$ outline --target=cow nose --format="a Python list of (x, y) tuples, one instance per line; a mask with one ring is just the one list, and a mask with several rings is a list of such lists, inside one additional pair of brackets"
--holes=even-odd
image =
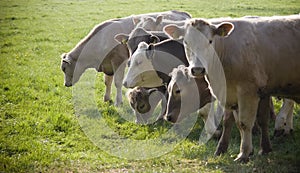
[(192, 67), (191, 69), (191, 73), (193, 76), (197, 76), (204, 75), (205, 71), (205, 69), (201, 67)]
[(171, 122), (172, 122), (172, 116), (170, 114), (166, 114), (164, 117), (165, 120)]
[(73, 85), (70, 83), (65, 83), (64, 85), (67, 87), (71, 87)]

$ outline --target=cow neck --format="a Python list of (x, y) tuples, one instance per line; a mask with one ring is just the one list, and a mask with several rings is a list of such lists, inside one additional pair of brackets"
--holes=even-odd
[(70, 54), (73, 59), (73, 60), (77, 61), (80, 54), (87, 43), (105, 27), (106, 27), (112, 23), (113, 23), (113, 21), (118, 21), (116, 20), (111, 20), (111, 21), (107, 21), (100, 24), (93, 28), (93, 30), (83, 39), (73, 48), (69, 54)]

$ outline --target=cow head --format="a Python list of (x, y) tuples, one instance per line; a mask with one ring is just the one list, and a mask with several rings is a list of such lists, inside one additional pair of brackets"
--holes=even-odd
[(148, 89), (141, 87), (136, 87), (132, 89), (130, 89), (127, 93), (127, 97), (129, 101), (131, 108), (134, 110), (136, 118), (136, 123), (140, 124), (143, 123), (148, 123), (149, 119), (150, 119), (155, 108), (160, 100), (158, 97), (160, 96), (157, 92), (158, 92), (156, 88)]
[(208, 83), (206, 81), (204, 77), (195, 78), (189, 74), (189, 69), (181, 64), (178, 68), (174, 69), (170, 75), (172, 79), (168, 86), (168, 94), (169, 96), (167, 106), (167, 110), (165, 119), (174, 123), (181, 120), (188, 115), (196, 111), (201, 108), (205, 105), (213, 100), (213, 98), (208, 87)]
[(123, 82), (123, 85), (128, 88), (132, 88), (137, 86), (148, 87), (155, 87), (160, 86), (162, 85), (162, 81), (157, 74), (152, 64), (152, 60), (154, 55), (153, 45), (149, 45), (145, 42), (141, 42), (138, 46), (137, 50), (134, 53), (131, 57), (129, 62), (128, 63), (129, 66), (128, 71)]
[(215, 38), (216, 36), (223, 37), (227, 37), (232, 31), (234, 27), (232, 23), (224, 22), (218, 25), (214, 25), (202, 19), (190, 19), (183, 27), (179, 27), (175, 25), (169, 25), (164, 27), (164, 30), (170, 37), (175, 38), (183, 37), (184, 41), (183, 41), (186, 53), (190, 66), (191, 75), (198, 76), (205, 74), (207, 71), (209, 59), (210, 58), (215, 55), (215, 51), (213, 47)]
[(139, 27), (135, 29), (129, 34), (130, 35), (121, 33), (116, 35), (115, 36), (115, 40), (121, 44), (127, 44), (128, 50), (129, 50), (129, 54), (132, 55), (136, 50), (140, 42), (145, 42), (149, 44), (152, 43), (156, 43), (160, 41), (160, 39), (156, 36), (142, 28)]
[[(61, 65), (61, 69), (64, 73), (64, 85), (67, 87), (69, 87), (76, 83), (79, 79), (79, 76), (78, 75), (73, 75), (75, 70), (76, 62), (75, 63), (69, 55), (70, 54), (65, 53), (60, 57), (62, 58)], [(78, 77), (75, 78), (75, 76), (78, 76)]]

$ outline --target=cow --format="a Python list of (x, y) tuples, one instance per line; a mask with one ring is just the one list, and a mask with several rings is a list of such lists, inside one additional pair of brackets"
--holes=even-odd
[(215, 99), (212, 95), (210, 91), (209, 86), (204, 77), (194, 77), (189, 74), (188, 66), (181, 65), (176, 68), (175, 67), (171, 73), (170, 72), (171, 80), (168, 86), (168, 98), (166, 114), (164, 118), (168, 121), (175, 123), (180, 121), (187, 116), (194, 112), (198, 111), (198, 113), (202, 118), (205, 124), (205, 129), (208, 135), (211, 136), (215, 135), (217, 139), (222, 133), (218, 130), (217, 130), (221, 117), (216, 114), (213, 116), (208, 116)]
[[(235, 117), (241, 136), (240, 152), (235, 160), (243, 162), (247, 162), (253, 150), (252, 141), (252, 135), (251, 131), (255, 121), (259, 103), (266, 109), (262, 112), (269, 113), (269, 96), (274, 96), (292, 99), (297, 102), (300, 102), (300, 41), (300, 15), (293, 15), (289, 16), (265, 17), (258, 17), (218, 20), (220, 21), (210, 21), (206, 19), (191, 19), (182, 27), (178, 27), (174, 25), (165, 26), (164, 30), (171, 36), (174, 34), (175, 38), (182, 37), (184, 41), (185, 49), (191, 66), (190, 70), (193, 75), (208, 75), (212, 89), (217, 98), (221, 100), (223, 105), (228, 109), (234, 110), (236, 113)], [(261, 147), (260, 153), (267, 153), (271, 151), (271, 146), (268, 133), (268, 117), (263, 114), (257, 118), (262, 128)], [(216, 74), (215, 63), (218, 62), (222, 65), (226, 84), (224, 88), (220, 87)], [(225, 90), (225, 99), (222, 98)]]
[(132, 89), (129, 89), (126, 94), (129, 101), (131, 107), (135, 114), (136, 118), (136, 123), (139, 124), (144, 124), (151, 123), (151, 119), (153, 122), (153, 116), (152, 118), (155, 109), (160, 101), (161, 101), (161, 106), (162, 108), (160, 113), (156, 119), (154, 120), (156, 121), (162, 119), (165, 112), (166, 102), (165, 95), (166, 89), (165, 85), (160, 87), (152, 88), (136, 87)]
[(143, 14), (141, 15), (127, 17), (105, 21), (94, 27), (87, 36), (80, 41), (70, 52), (62, 54), (61, 68), (65, 75), (64, 80), (65, 86), (69, 87), (75, 84), (86, 69), (93, 68), (100, 72), (103, 71), (105, 75), (106, 92), (104, 98), (105, 101), (112, 100), (110, 99), (112, 79), (114, 75), (114, 82), (117, 89), (116, 100), (115, 105), (120, 106), (122, 103), (122, 90), (121, 90), (126, 64), (123, 63), (127, 61), (129, 55), (126, 45), (120, 45), (114, 40), (114, 36), (119, 33), (129, 34), (135, 27), (133, 19), (149, 16), (155, 17), (161, 15), (171, 20), (183, 20), (191, 17), (188, 13), (176, 11), (167, 11), (167, 12)]

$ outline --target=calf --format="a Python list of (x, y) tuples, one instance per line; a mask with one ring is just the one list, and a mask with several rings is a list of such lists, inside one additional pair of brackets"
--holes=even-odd
[(199, 77), (195, 78), (190, 75), (187, 67), (181, 65), (174, 69), (171, 74), (170, 72), (171, 80), (168, 86), (168, 96), (169, 94), (167, 105), (167, 109), (165, 119), (174, 123), (181, 120), (188, 115), (199, 110), (198, 113), (202, 118), (205, 124), (205, 128), (207, 133), (211, 136), (215, 134), (216, 138), (220, 136), (220, 131), (217, 130), (221, 117), (216, 117), (219, 115), (215, 114), (212, 116), (208, 116), (211, 109), (212, 104), (214, 104), (214, 98), (211, 94), (210, 90), (206, 81), (204, 77)]

